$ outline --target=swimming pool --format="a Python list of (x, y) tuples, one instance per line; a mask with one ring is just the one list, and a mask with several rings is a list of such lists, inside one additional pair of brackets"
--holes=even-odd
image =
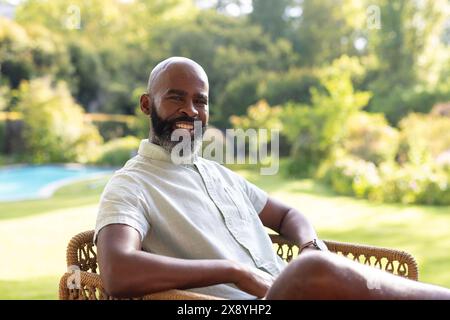
[(91, 167), (76, 165), (23, 165), (18, 166), (0, 167), (0, 201), (14, 201), (50, 197), (56, 189), (65, 184), (79, 180), (98, 177), (104, 175), (110, 174), (114, 172), (115, 168)]

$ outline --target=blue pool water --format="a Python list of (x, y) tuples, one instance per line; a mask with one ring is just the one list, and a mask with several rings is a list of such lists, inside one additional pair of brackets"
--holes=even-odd
[(112, 173), (114, 169), (97, 167), (87, 167), (75, 165), (42, 165), (40, 166), (15, 166), (0, 168), (0, 201), (9, 201), (29, 199), (49, 197), (61, 185), (81, 179), (89, 178)]

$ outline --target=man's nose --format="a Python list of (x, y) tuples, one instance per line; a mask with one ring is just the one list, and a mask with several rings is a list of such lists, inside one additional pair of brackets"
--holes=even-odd
[(199, 113), (195, 106), (192, 102), (187, 102), (180, 110), (181, 113), (192, 118), (197, 118)]

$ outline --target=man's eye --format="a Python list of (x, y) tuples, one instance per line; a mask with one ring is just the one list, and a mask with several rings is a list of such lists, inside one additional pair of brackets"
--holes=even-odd
[(199, 106), (204, 107), (208, 104), (207, 103), (206, 101), (196, 101), (195, 104)]
[(169, 98), (172, 100), (177, 101), (183, 101), (183, 97), (177, 96), (173, 96)]

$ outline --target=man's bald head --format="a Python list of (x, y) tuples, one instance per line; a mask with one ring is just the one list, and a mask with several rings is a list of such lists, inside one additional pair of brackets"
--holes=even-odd
[(152, 142), (160, 145), (167, 150), (170, 151), (177, 142), (177, 140), (172, 140), (172, 133), (176, 130), (184, 129), (188, 132), (193, 140), (198, 139), (194, 136), (193, 126), (194, 122), (200, 122), (203, 135), (208, 123), (209, 115), (209, 87), (207, 75), (201, 66), (193, 60), (182, 57), (171, 57), (159, 63), (152, 71), (150, 75), (147, 89), (147, 93), (143, 94), (140, 99), (140, 106), (143, 113), (150, 116), (151, 125), (150, 138)]
[(182, 57), (171, 57), (162, 61), (155, 66), (151, 72), (150, 75), (147, 88), (147, 92), (150, 96), (154, 96), (156, 87), (164, 78), (169, 72), (187, 76), (197, 77), (203, 81), (208, 87), (208, 78), (206, 73), (202, 67), (196, 62), (188, 58)]

